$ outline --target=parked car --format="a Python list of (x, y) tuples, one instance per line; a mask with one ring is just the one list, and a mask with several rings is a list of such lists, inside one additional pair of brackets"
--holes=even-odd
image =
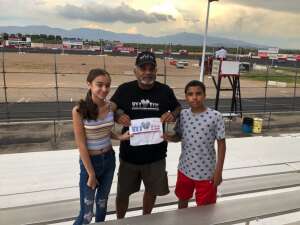
[(184, 66), (188, 66), (189, 64), (190, 63), (186, 60), (181, 60), (178, 62), (184, 65)]
[(252, 65), (248, 62), (240, 62), (239, 68), (241, 72), (250, 72), (248, 71), (252, 70)]
[(179, 61), (179, 62), (176, 63), (176, 68), (181, 69), (185, 68), (184, 67), (184, 64), (183, 63)]
[(170, 60), (170, 65), (176, 65), (177, 61), (178, 60)]

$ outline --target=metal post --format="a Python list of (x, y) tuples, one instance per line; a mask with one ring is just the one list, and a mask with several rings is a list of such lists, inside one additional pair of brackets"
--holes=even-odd
[(56, 109), (57, 113), (57, 117), (59, 118), (60, 116), (59, 101), (59, 96), (58, 89), (59, 89), (58, 85), (58, 81), (57, 66), (57, 55), (55, 52), (54, 57), (54, 68), (55, 84), (56, 97), (57, 109), (56, 107), (57, 111)]
[(64, 49), (63, 40), (63, 36), (61, 36), (62, 41), (61, 39), (62, 43), (61, 41), (62, 47), (62, 55), (64, 55)]
[(236, 59), (237, 62), (239, 59), (239, 45), (237, 45)]
[(272, 113), (270, 110), (269, 114), (268, 123), (268, 127), (267, 125), (268, 129), (270, 129), (270, 125)]
[(105, 60), (106, 56), (105, 55), (101, 56), (103, 57), (103, 65), (105, 71), (106, 69), (106, 58)]
[(267, 65), (267, 73), (265, 83), (265, 88), (264, 103), (264, 114), (266, 111), (267, 97), (268, 84), (269, 78), (269, 65)]
[(167, 77), (165, 76), (167, 76), (166, 63), (166, 57), (164, 57), (164, 84), (166, 84), (167, 80), (166, 82)]
[(100, 39), (100, 50), (102, 56), (103, 54), (103, 48), (102, 43), (102, 39)]
[(2, 52), (2, 66), (3, 82), (4, 95), (5, 101), (6, 117), (7, 120), (9, 120), (9, 109), (8, 105), (7, 90), (6, 76), (5, 65), (4, 49), (4, 45), (3, 43)]
[(206, 48), (207, 36), (208, 26), (209, 16), (210, 4), (210, 0), (208, 0), (207, 12), (206, 19), (205, 35), (204, 36), (203, 43), (202, 58), (200, 72), (200, 81), (203, 82), (204, 82), (204, 64)]
[[(238, 33), (237, 38), (238, 36), (238, 42), (240, 39), (240, 35), (242, 27), (242, 20), (241, 18), (237, 21), (238, 23), (237, 25), (238, 29)], [(237, 45), (236, 60), (237, 61), (241, 60), (240, 59), (240, 47), (238, 43)]]
[(296, 69), (294, 81), (294, 92), (293, 101), (292, 108), (294, 112), (295, 110), (296, 99), (297, 89), (297, 82), (298, 72), (296, 67)]
[(106, 63), (105, 56), (103, 54), (103, 44), (102, 39), (99, 39), (100, 54), (100, 57), (103, 57), (103, 69), (106, 70)]
[(56, 121), (54, 118), (53, 123), (53, 130), (54, 134), (53, 132), (54, 138), (54, 142), (56, 145), (57, 141), (57, 137), (56, 126)]
[(21, 54), (20, 45), (20, 39), (18, 34), (18, 50), (19, 50), (18, 54)]
[[(218, 80), (216, 88), (217, 90), (215, 104), (215, 110), (218, 110), (218, 106), (219, 102), (220, 93), (222, 77), (219, 75), (218, 76)], [(214, 78), (215, 80), (214, 76), (213, 78), (214, 84), (215, 82)]]
[(59, 95), (58, 88), (59, 90), (58, 83), (58, 79), (57, 62), (57, 55), (55, 52), (54, 57), (54, 68), (55, 82), (56, 98), (56, 117), (53, 122), (54, 122), (54, 142), (56, 145), (57, 141), (56, 122), (56, 119), (60, 120), (60, 110), (59, 99)]

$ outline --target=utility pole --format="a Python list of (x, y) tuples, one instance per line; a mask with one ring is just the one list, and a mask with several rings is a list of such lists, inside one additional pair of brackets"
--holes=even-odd
[(206, 18), (205, 35), (204, 33), (203, 45), (202, 56), (200, 72), (200, 81), (203, 82), (204, 82), (204, 65), (206, 50), (207, 39), (208, 25), (209, 17), (210, 7), (210, 3), (214, 1), (219, 1), (217, 0), (208, 0), (207, 11)]

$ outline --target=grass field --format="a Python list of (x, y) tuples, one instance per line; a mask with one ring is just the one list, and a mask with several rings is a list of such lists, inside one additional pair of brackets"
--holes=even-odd
[(281, 82), (285, 82), (289, 84), (287, 85), (292, 85), (296, 83), (300, 85), (300, 69), (298, 68), (297, 68), (296, 68), (276, 67), (278, 68), (269, 68), (268, 72), (256, 71), (252, 71), (248, 73), (243, 74), (243, 77), (246, 79), (261, 81), (265, 81), (267, 80)]

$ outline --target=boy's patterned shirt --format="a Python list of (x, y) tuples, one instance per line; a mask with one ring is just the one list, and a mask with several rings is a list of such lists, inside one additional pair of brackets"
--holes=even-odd
[(193, 113), (190, 108), (181, 111), (180, 118), (177, 122), (175, 127), (175, 131), (181, 138), (182, 151), (180, 156), (178, 170), (188, 177), (195, 180), (208, 180), (212, 179), (215, 170), (216, 158), (216, 153), (214, 145), (215, 140), (220, 140), (225, 138), (225, 128), (224, 121), (220, 112), (214, 110), (209, 108), (204, 112), (200, 113)]

